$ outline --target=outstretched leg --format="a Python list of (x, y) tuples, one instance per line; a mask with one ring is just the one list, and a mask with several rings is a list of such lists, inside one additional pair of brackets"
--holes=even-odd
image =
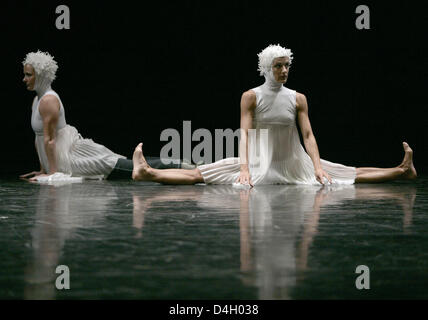
[(413, 151), (406, 142), (403, 142), (403, 146), (405, 153), (402, 163), (398, 166), (393, 168), (371, 168), (367, 167), (357, 168), (357, 175), (354, 183), (365, 183), (382, 182), (394, 180), (399, 180), (416, 179), (417, 175), (415, 168), (413, 164)]
[(135, 149), (133, 156), (133, 166), (132, 179), (139, 181), (150, 181), (162, 183), (167, 184), (186, 184), (205, 183), (199, 169), (196, 168), (191, 170), (187, 169), (157, 169), (150, 167), (144, 157), (142, 149), (142, 143), (140, 143)]

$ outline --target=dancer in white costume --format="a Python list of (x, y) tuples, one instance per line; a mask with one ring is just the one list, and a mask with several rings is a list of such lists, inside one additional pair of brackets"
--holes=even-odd
[[(36, 136), (35, 141), (36, 148), (40, 162), (40, 171), (34, 171), (19, 177), (33, 181), (41, 180), (56, 173), (63, 173), (75, 177), (98, 178), (108, 178), (113, 170), (119, 178), (127, 177), (131, 178), (133, 167), (132, 161), (121, 155), (115, 153), (104, 146), (96, 143), (89, 139), (84, 139), (73, 126), (66, 124), (64, 108), (58, 94), (51, 87), (51, 83), (56, 77), (57, 63), (49, 53), (39, 51), (28, 53), (23, 63), (24, 67), (24, 81), (28, 90), (37, 92), (37, 96), (33, 99), (31, 124)], [(181, 168), (181, 164), (175, 165), (163, 165), (159, 158), (152, 157), (147, 161), (157, 168)]]
[[(241, 126), (240, 157), (223, 159), (214, 163), (200, 166), (196, 169), (187, 171), (174, 169), (158, 170), (150, 167), (143, 155), (141, 142), (136, 148), (133, 158), (134, 163), (133, 180), (146, 180), (174, 184), (191, 184), (196, 183), (219, 184), (230, 184), (237, 183), (252, 186), (256, 184), (317, 184), (321, 183), (350, 184), (358, 182), (380, 182), (398, 179), (415, 179), (417, 175), (412, 160), (413, 152), (407, 143), (403, 142), (405, 155), (401, 164), (393, 168), (357, 168), (327, 161), (320, 158), (316, 141), (312, 131), (308, 115), (308, 105), (304, 95), (283, 86), (289, 75), (290, 66), (293, 58), (291, 50), (277, 45), (270, 45), (259, 54), (259, 71), (265, 78), (265, 84), (244, 93), (241, 100)], [(296, 124), (296, 119), (301, 130), (306, 152), (300, 142)], [(256, 135), (251, 135), (249, 129), (255, 129)], [(263, 135), (262, 129), (267, 129), (267, 135)]]

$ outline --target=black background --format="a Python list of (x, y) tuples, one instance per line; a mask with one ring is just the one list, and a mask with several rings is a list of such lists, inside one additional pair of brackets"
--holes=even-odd
[[(37, 1), (6, 2), (1, 4), (2, 73), (0, 90), (1, 106), (1, 174), (16, 174), (38, 169), (38, 162), (34, 147), (34, 136), (30, 123), (32, 101), (35, 93), (27, 91), (23, 83), (22, 61), (26, 53), (40, 49), (53, 55), (60, 66), (52, 87), (60, 95), (66, 111), (66, 121), (77, 128), (82, 135), (106, 146), (117, 153), (130, 157), (137, 142), (144, 141), (144, 154), (155, 156), (166, 142), (160, 142), (160, 133), (167, 128), (175, 128), (181, 133), (183, 120), (192, 120), (192, 132), (198, 128), (207, 128), (214, 135), (214, 129), (239, 128), (240, 98), (244, 91), (262, 84), (264, 80), (257, 72), (257, 53), (270, 44), (280, 44), (293, 50), (294, 60), (286, 86), (307, 96), (312, 127), (323, 159), (354, 166), (375, 166), (388, 167), (398, 165), (403, 158), (402, 141), (407, 141), (414, 150), (416, 168), (420, 174), (427, 170), (427, 142), (425, 110), (427, 106), (427, 12), (420, 1), (389, 2), (385, 1), (282, 1), (228, 1), (90, 2), (72, 3), (68, 1), (41, 2)], [(55, 8), (61, 4), (70, 6), (71, 30), (57, 30)], [(358, 30), (355, 26), (356, 6), (366, 4), (370, 10), (370, 30)]]

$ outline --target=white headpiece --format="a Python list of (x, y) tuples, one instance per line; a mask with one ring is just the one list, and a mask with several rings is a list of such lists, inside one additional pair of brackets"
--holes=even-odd
[(56, 77), (56, 72), (58, 68), (57, 62), (53, 58), (48, 52), (43, 52), (39, 50), (36, 52), (31, 52), (27, 54), (25, 59), (22, 65), (29, 64), (34, 68), (37, 75), (46, 77), (48, 79), (52, 82)]
[(21, 63), (31, 65), (34, 69), (36, 74), (35, 89), (39, 95), (49, 90), (52, 82), (56, 77), (56, 72), (58, 68), (57, 62), (53, 58), (48, 52), (43, 52), (39, 50), (36, 52), (31, 52), (27, 54), (25, 60)]
[(259, 61), (258, 62), (258, 71), (260, 71), (260, 75), (267, 75), (271, 71), (272, 65), (274, 59), (280, 57), (289, 57), (290, 66), (293, 59), (291, 50), (286, 48), (282, 47), (278, 44), (279, 45), (270, 45), (263, 50), (258, 54)]

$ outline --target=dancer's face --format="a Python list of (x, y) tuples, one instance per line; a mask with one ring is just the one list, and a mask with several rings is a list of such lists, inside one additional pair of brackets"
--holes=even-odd
[(24, 74), (23, 83), (24, 81), (27, 87), (27, 90), (31, 90), (30, 91), (34, 90), (35, 82), (35, 72), (34, 68), (30, 65), (29, 64), (25, 64), (24, 67)]
[(288, 76), (290, 64), (289, 59), (288, 57), (280, 57), (274, 59), (272, 65), (272, 69), (274, 77), (276, 81), (282, 83), (286, 83)]

